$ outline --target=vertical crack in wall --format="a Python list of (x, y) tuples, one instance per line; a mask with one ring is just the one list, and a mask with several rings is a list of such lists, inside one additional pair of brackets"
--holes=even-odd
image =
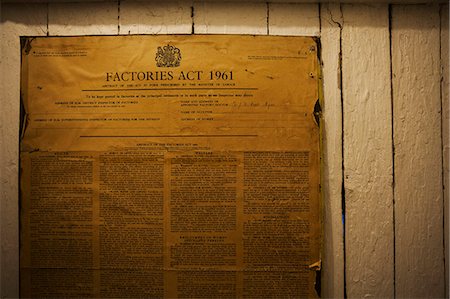
[(322, 21), (321, 17), (322, 19), (321, 12), (321, 6), (324, 4), (318, 3), (317, 2), (318, 11), (319, 27), (319, 37), (321, 36), (322, 28)]
[(344, 126), (344, 106), (343, 83), (343, 78), (342, 74), (343, 70), (342, 53), (342, 42), (343, 18), (342, 6), (343, 5), (339, 4), (340, 16), (342, 24), (338, 22), (333, 20), (331, 12), (330, 13), (333, 22), (335, 22), (339, 27), (339, 62), (338, 79), (340, 92), (341, 104), (341, 135), (342, 143), (341, 147), (342, 179), (342, 185), (341, 189), (342, 195), (341, 199), (342, 211), (343, 238), (343, 255), (344, 271), (343, 275), (344, 285), (344, 298), (347, 298), (347, 283), (346, 264), (347, 260), (346, 243), (346, 209), (345, 176), (345, 159), (344, 152), (345, 148), (344, 143), (345, 143), (344, 136), (345, 127)]
[(47, 13), (46, 18), (46, 35), (49, 36), (49, 3), (47, 3), (46, 8), (46, 15)]
[(120, 35), (120, 8), (121, 4), (120, 0), (118, 0), (118, 4), (117, 2), (118, 6), (118, 33), (116, 34)]
[(392, 206), (393, 236), (393, 282), (394, 298), (396, 298), (396, 242), (395, 207), (395, 153), (394, 122), (394, 103), (393, 80), (394, 76), (393, 73), (392, 36), (392, 4), (389, 4), (388, 8), (389, 44), (390, 70), (390, 80), (391, 114), (391, 130), (392, 162)]
[[(444, 140), (444, 122), (445, 120), (443, 108), (444, 94), (443, 83), (444, 85), (444, 69), (442, 51), (442, 30), (443, 24), (442, 19), (444, 5), (440, 4), (439, 7), (439, 66), (439, 70), (440, 82), (439, 86), (440, 90), (440, 110), (441, 120), (440, 125), (441, 135), (440, 133), (441, 141), (441, 158), (442, 172), (441, 176), (442, 190), (443, 218), (442, 220), (443, 230), (443, 254), (444, 276), (444, 293), (446, 297), (448, 297), (446, 285), (448, 281), (446, 265), (446, 240), (447, 238), (445, 225), (446, 221), (446, 214), (445, 210), (446, 206), (445, 201), (446, 201), (445, 194), (445, 166), (444, 164), (445, 160), (444, 156), (446, 152), (444, 148), (445, 147)], [(445, 59), (449, 59), (446, 56)], [(448, 86), (444, 87), (448, 89)]]
[[(18, 170), (16, 174), (16, 179), (18, 183), (17, 193), (18, 203), (17, 213), (16, 216), (18, 220), (19, 244), (19, 248), (21, 248), (20, 236), (23, 229), (23, 224), (21, 220), (21, 213), (23, 209), (22, 202), (22, 194), (20, 186), (22, 171), (22, 159), (18, 158)], [(16, 149), (20, 156), (21, 151), (20, 147), (23, 136), (25, 131), (27, 118), (25, 109), (24, 104), (23, 91), (20, 87), (19, 117), (19, 130), (18, 134), (19, 138), (19, 142), (16, 144), (17, 148)], [(21, 299), (23, 295), (22, 296), (20, 285), (20, 270), (22, 266), (22, 262), (20, 257), (20, 253), (21, 249), (19, 249), (19, 253), (18, 266), (19, 271), (18, 294)], [(21, 36), (20, 39), (21, 45), (20, 66), (24, 65), (23, 64), (23, 48), (26, 42), (26, 38)], [(47, 8), (47, 37), (48, 35), (48, 8), (49, 6), (47, 2), (46, 10)], [(22, 87), (23, 81), (23, 77), (21, 74), (20, 79), (20, 85), (18, 86)], [(0, 276), (1, 280), (0, 284), (3, 284), (4, 278)], [(3, 295), (0, 291), (0, 297), (4, 298)], [(3, 263), (3, 259), (1, 262)]]
[(266, 34), (268, 35), (270, 34), (269, 27), (270, 29), (269, 22), (270, 6), (269, 2), (266, 2)]
[[(322, 63), (322, 50), (320, 37), (322, 28), (321, 19), (321, 4), (317, 3), (318, 14), (319, 24), (319, 37), (314, 37), (317, 45), (317, 54), (318, 62), (320, 70), (320, 82), (321, 86), (319, 87), (322, 91), (318, 94), (322, 94), (322, 96), (317, 100), (314, 111), (314, 117), (318, 116), (317, 122), (320, 128), (320, 120), (323, 116), (322, 106), (323, 104), (323, 84)], [(323, 292), (322, 289), (322, 276), (324, 273), (321, 268), (315, 271), (316, 278), (315, 281), (315, 289), (317, 294), (319, 298), (322, 297)], [(324, 239), (324, 231), (325, 233), (324, 223), (323, 219), (325, 210), (323, 200), (322, 199), (321, 205), (321, 210), (323, 211), (321, 215), (321, 222), (322, 240)], [(322, 172), (323, 150), (322, 142), (320, 142), (321, 149), (320, 153), (321, 167), (320, 171)], [(320, 253), (320, 258), (322, 262), (324, 258), (322, 255), (324, 247), (323, 240), (322, 242)], [(323, 195), (322, 183), (322, 178), (319, 185), (320, 194)], [(323, 199), (323, 196), (319, 198)], [(321, 133), (322, 136), (322, 130)]]
[[(343, 70), (342, 55), (342, 39), (343, 21), (343, 17), (342, 6), (343, 5), (339, 4), (340, 16), (342, 20), (342, 24), (333, 20), (339, 27), (339, 74), (339, 84), (341, 103), (341, 136), (342, 141), (341, 150), (342, 172), (342, 185), (341, 189), (342, 195), (341, 199), (342, 203), (342, 213), (343, 235), (343, 252), (344, 271), (343, 275), (344, 285), (344, 298), (347, 298), (347, 283), (346, 264), (347, 260), (346, 243), (346, 209), (345, 176), (345, 159), (344, 152), (345, 148), (344, 143), (344, 133), (345, 129), (344, 124), (344, 106), (343, 83), (343, 78), (342, 74)], [(332, 19), (331, 12), (330, 14)]]
[(191, 6), (191, 21), (192, 25), (191, 30), (191, 34), (195, 34), (195, 27), (194, 12), (194, 6)]

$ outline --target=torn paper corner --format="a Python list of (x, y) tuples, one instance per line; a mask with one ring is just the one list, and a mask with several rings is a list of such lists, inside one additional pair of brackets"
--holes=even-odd
[(316, 262), (311, 264), (311, 265), (308, 266), (308, 267), (310, 270), (319, 271), (321, 270), (321, 260), (320, 260)]

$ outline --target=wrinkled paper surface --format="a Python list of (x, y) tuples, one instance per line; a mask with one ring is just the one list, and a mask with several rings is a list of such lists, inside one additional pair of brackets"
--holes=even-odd
[(24, 115), (21, 144), (21, 296), (26, 297), (120, 297), (261, 298), (316, 297), (316, 271), (320, 266), (321, 229), (319, 183), (319, 128), (313, 111), (319, 96), (318, 46), (313, 38), (291, 37), (212, 35), (161, 36), (112, 36), (28, 38), (22, 40), (22, 96)]

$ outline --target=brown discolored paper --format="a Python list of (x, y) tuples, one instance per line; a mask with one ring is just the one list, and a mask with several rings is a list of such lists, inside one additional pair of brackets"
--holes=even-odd
[(320, 175), (319, 129), (317, 117), (320, 77), (316, 40), (304, 37), (209, 35), (162, 35), (158, 36), (114, 36), (23, 38), (22, 43), (22, 90), (24, 117), (21, 145), (21, 297), (194, 298), (283, 298), (316, 297), (316, 273), (320, 266), (321, 230), (319, 183)]

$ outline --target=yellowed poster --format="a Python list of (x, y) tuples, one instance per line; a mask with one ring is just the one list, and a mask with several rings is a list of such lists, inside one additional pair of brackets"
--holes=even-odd
[(22, 98), (24, 111), (21, 145), (21, 297), (165, 298), (286, 298), (317, 297), (316, 272), (320, 268), (321, 228), (319, 182), (319, 143), (318, 106), (320, 78), (317, 45), (315, 39), (304, 37), (242, 36), (224, 35), (151, 35), (145, 36), (108, 36), (24, 38), (22, 42)]

